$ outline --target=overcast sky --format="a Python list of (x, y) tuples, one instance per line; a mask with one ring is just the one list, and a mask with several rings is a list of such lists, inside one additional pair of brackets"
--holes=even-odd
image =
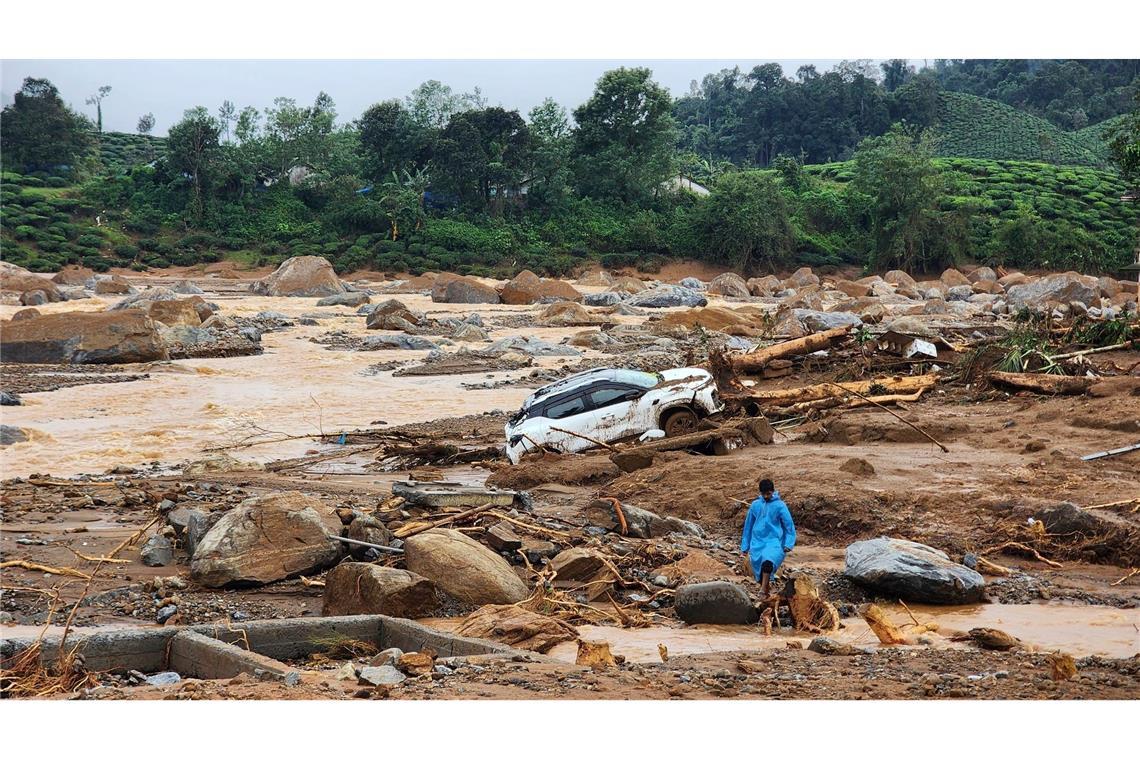
[[(7, 106), (26, 76), (50, 79), (73, 108), (94, 118), (96, 110), (84, 101), (103, 84), (113, 88), (103, 103), (104, 130), (134, 132), (139, 116), (151, 111), (156, 117), (155, 135), (164, 135), (188, 107), (203, 105), (214, 111), (227, 98), (239, 108), (251, 105), (263, 110), (276, 97), (291, 97), (308, 105), (322, 89), (334, 98), (341, 123), (356, 119), (371, 104), (391, 98), (402, 98), (421, 82), (436, 78), (461, 93), (479, 86), (489, 104), (517, 110), (524, 114), (549, 95), (570, 110), (588, 98), (603, 71), (623, 65), (645, 65), (653, 69), (656, 79), (676, 97), (688, 91), (690, 81), (738, 64), (745, 71), (766, 60), (548, 61), (303, 61), (278, 61), (4, 60), (0, 66), (0, 95)], [(801, 64), (814, 63), (821, 72), (835, 65), (838, 60), (778, 60), (789, 77)]]

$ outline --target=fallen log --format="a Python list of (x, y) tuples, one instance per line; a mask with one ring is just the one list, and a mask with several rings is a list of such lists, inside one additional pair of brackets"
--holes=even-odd
[(935, 373), (915, 376), (899, 376), (879, 378), (870, 380), (839, 383), (825, 383), (788, 389), (760, 390), (749, 389), (724, 395), (727, 400), (758, 403), (762, 405), (787, 406), (802, 402), (832, 398), (840, 391), (862, 394), (891, 395), (924, 391), (934, 386), (939, 378)]
[(650, 466), (656, 453), (681, 450), (712, 444), (717, 455), (755, 444), (771, 444), (775, 433), (765, 418), (757, 417), (707, 430), (669, 438), (663, 438), (615, 451), (609, 458), (626, 473)]
[(897, 626), (887, 618), (885, 612), (875, 604), (868, 604), (860, 609), (860, 613), (882, 645), (896, 645), (909, 643), (907, 638)]
[(840, 407), (847, 409), (856, 408), (871, 405), (876, 405), (918, 401), (926, 390), (921, 389), (912, 394), (896, 394), (880, 396), (860, 397), (850, 397), (837, 395), (832, 397), (813, 401), (802, 402), (780, 409), (781, 414), (797, 415), (808, 411), (828, 409)]
[(766, 365), (773, 360), (810, 353), (830, 347), (834, 343), (846, 337), (851, 330), (850, 326), (832, 329), (758, 349), (750, 353), (730, 356), (730, 362), (733, 369), (739, 372), (751, 372), (763, 370)]
[(1099, 382), (1100, 378), (1026, 373), (1013, 373), (997, 371), (993, 371), (988, 376), (991, 381), (997, 384), (1023, 390), (1027, 390), (1047, 395), (1075, 395), (1084, 393), (1092, 384)]

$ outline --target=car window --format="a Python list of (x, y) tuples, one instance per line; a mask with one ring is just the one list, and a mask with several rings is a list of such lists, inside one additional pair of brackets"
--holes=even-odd
[(548, 406), (544, 416), (551, 419), (561, 419), (584, 412), (586, 409), (585, 401), (583, 396), (578, 396), (567, 400), (557, 402)]
[(631, 393), (633, 389), (616, 387), (608, 387), (590, 393), (591, 407), (596, 409), (608, 406), (626, 400)]

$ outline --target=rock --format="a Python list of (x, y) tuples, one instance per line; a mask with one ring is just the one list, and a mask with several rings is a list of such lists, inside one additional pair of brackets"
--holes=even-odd
[(612, 285), (614, 281), (613, 276), (608, 272), (604, 270), (596, 270), (598, 271), (587, 272), (581, 275), (575, 283), (580, 286), (606, 287)]
[(190, 295), (202, 295), (204, 292), (201, 288), (187, 280), (180, 280), (171, 287), (172, 291), (176, 293)]
[(324, 297), (345, 293), (346, 289), (337, 276), (330, 262), (322, 257), (314, 256), (302, 256), (286, 259), (269, 277), (250, 284), (250, 291), (259, 295), (278, 297), (286, 296), (295, 297)]
[(25, 308), (14, 313), (12, 317), (12, 321), (18, 321), (35, 317), (41, 316), (42, 314), (37, 308)]
[(838, 468), (842, 471), (864, 478), (873, 476), (876, 473), (874, 467), (864, 459), (860, 458), (851, 458)]
[(558, 554), (558, 547), (550, 541), (530, 538), (523, 538), (521, 550), (526, 556), (527, 560), (533, 565), (541, 565)]
[[(627, 527), (627, 534), (639, 538), (651, 538), (662, 537), (672, 533), (678, 533), (700, 537), (704, 537), (704, 532), (698, 524), (673, 517), (663, 517), (652, 512), (623, 503), (621, 508)], [(611, 502), (604, 499), (596, 499), (587, 507), (586, 516), (590, 523), (611, 530), (618, 530), (620, 525)]]
[(144, 309), (149, 302), (178, 300), (178, 296), (170, 288), (159, 286), (154, 286), (128, 296), (110, 307), (107, 311), (119, 311), (129, 309)]
[(170, 539), (157, 533), (147, 540), (140, 551), (140, 557), (143, 564), (150, 567), (159, 567), (171, 565), (174, 560), (174, 546)]
[(869, 650), (841, 643), (832, 638), (824, 636), (817, 636), (808, 644), (807, 650), (824, 655), (835, 656), (853, 656), (869, 654)]
[[(738, 274), (731, 272), (727, 272), (716, 277), (708, 284), (707, 293), (748, 299), (752, 295), (746, 280)], [(681, 285), (698, 291), (701, 288), (688, 285), (683, 280)]]
[(28, 441), (28, 437), (24, 430), (18, 427), (9, 425), (0, 425), (0, 446), (5, 446)]
[(165, 671), (146, 677), (145, 682), (151, 686), (163, 686), (172, 685), (181, 681), (181, 677), (177, 672), (171, 671)]
[(409, 570), (433, 581), (445, 592), (461, 601), (471, 604), (515, 604), (530, 595), (527, 587), (504, 559), (494, 552), (458, 531), (443, 529), (433, 529), (405, 539), (405, 562)]
[(51, 279), (55, 284), (70, 286), (85, 286), (87, 282), (95, 277), (95, 272), (91, 269), (86, 267), (75, 265), (70, 265), (55, 274)]
[(407, 677), (392, 665), (383, 665), (381, 666), (366, 666), (362, 668), (357, 676), (359, 683), (375, 686), (388, 686), (397, 685), (405, 681)]
[(469, 277), (457, 277), (446, 282), (442, 288), (432, 287), (432, 302), (476, 304), (496, 304), (501, 302), (498, 292), (493, 288)]
[(635, 294), (624, 302), (628, 306), (646, 308), (690, 307), (706, 306), (708, 301), (700, 292), (679, 286), (669, 285), (659, 285), (653, 288)]
[(956, 285), (948, 288), (945, 296), (945, 300), (950, 301), (965, 301), (971, 298), (974, 294), (974, 290), (972, 286), (968, 285)]
[(557, 573), (554, 580), (556, 588), (569, 588), (573, 594), (582, 594), (590, 601), (597, 599), (612, 591), (613, 585), (619, 578), (607, 560), (597, 551), (584, 547), (574, 547), (561, 552), (551, 559), (550, 566)]
[(638, 278), (629, 276), (620, 276), (614, 278), (610, 291), (628, 294), (634, 294), (642, 292), (648, 289), (647, 284)]
[(409, 619), (428, 617), (437, 612), (441, 602), (435, 584), (421, 576), (406, 570), (358, 562), (342, 562), (325, 575), (325, 587), (322, 610), (324, 616), (380, 614)]
[(41, 291), (46, 302), (57, 302), (63, 300), (61, 293), (52, 280), (38, 275), (22, 267), (6, 262), (0, 261), (0, 291), (7, 291), (17, 293), (22, 295), (31, 291)]
[(489, 340), (489, 334), (480, 326), (466, 322), (460, 322), (454, 329), (449, 337), (453, 340), (461, 342), (483, 342)]
[[(389, 545), (393, 538), (392, 534), (381, 521), (371, 516), (363, 516), (355, 519), (348, 525), (346, 538), (359, 541), (385, 546)], [(359, 560), (364, 560), (370, 549), (366, 547), (347, 545), (350, 555)]]
[(368, 314), (366, 320), (366, 328), (371, 329), (377, 329), (398, 330), (413, 334), (421, 332), (420, 328), (426, 325), (427, 320), (424, 314), (410, 309), (397, 299), (390, 299), (375, 306)]
[(903, 540), (883, 537), (854, 543), (847, 547), (846, 556), (845, 576), (878, 591), (910, 601), (938, 604), (965, 604), (981, 601), (985, 594), (985, 582), (980, 574), (952, 560), (943, 552), (922, 544)]
[(220, 520), (224, 513), (223, 511), (211, 512), (205, 512), (198, 510), (191, 510), (186, 519), (186, 526), (183, 532), (182, 541), (188, 553), (192, 558), (198, 545), (211, 528)]
[(582, 303), (588, 306), (613, 306), (624, 301), (625, 295), (621, 293), (612, 291), (604, 291), (597, 293), (587, 294), (583, 296)]
[(22, 305), (31, 307), (44, 305), (49, 302), (47, 295), (44, 290), (30, 290), (22, 293), (19, 300)]
[(569, 284), (559, 280), (542, 279), (529, 270), (525, 270), (503, 286), (499, 293), (502, 303), (509, 304), (523, 304), (544, 303), (558, 301), (577, 301), (581, 299), (581, 294)]
[(582, 305), (569, 301), (563, 301), (549, 305), (538, 316), (537, 321), (541, 326), (553, 327), (588, 326), (602, 324), (605, 320), (588, 312)]
[(1019, 309), (1026, 306), (1037, 309), (1056, 303), (1067, 304), (1074, 301), (1081, 302), (1084, 306), (1100, 305), (1100, 288), (1096, 279), (1073, 272), (1067, 272), (1043, 277), (1033, 282), (1015, 285), (1006, 285), (1006, 299), (1012, 309)]
[(967, 276), (968, 281), (972, 284), (976, 284), (983, 281), (993, 282), (997, 283), (997, 274), (992, 268), (985, 266), (975, 268)]
[(904, 289), (914, 290), (917, 283), (910, 275), (903, 271), (899, 270), (892, 270), (884, 274), (882, 278), (885, 282), (895, 285), (897, 289)]
[(707, 583), (690, 584), (679, 587), (676, 592), (674, 606), (678, 617), (688, 624), (704, 623), (719, 624), (752, 624), (757, 622), (759, 615), (744, 589), (739, 585), (725, 581), (712, 581)]
[(118, 275), (114, 275), (104, 276), (98, 275), (93, 278), (93, 288), (91, 288), (96, 295), (122, 295), (134, 293), (135, 289), (126, 279)]
[(366, 350), (436, 350), (440, 347), (430, 340), (419, 336), (399, 334), (401, 335), (386, 335), (370, 336), (365, 338), (363, 346)]
[(316, 306), (320, 307), (327, 306), (341, 306), (358, 307), (370, 303), (370, 298), (365, 292), (345, 292), (322, 298), (317, 301)]
[(22, 405), (22, 401), (18, 395), (7, 391), (0, 391), (0, 406), (17, 406)]
[(193, 327), (199, 327), (202, 320), (195, 303), (189, 299), (175, 299), (173, 300), (150, 301), (140, 303), (137, 308), (140, 308), (155, 321), (170, 327), (182, 325)]
[(842, 280), (834, 283), (833, 287), (837, 290), (852, 298), (860, 298), (867, 297), (871, 291), (870, 286), (861, 283)]
[(322, 569), (334, 563), (339, 555), (339, 544), (328, 537), (318, 511), (322, 506), (320, 502), (297, 491), (286, 491), (248, 499), (224, 515), (203, 538), (197, 547), (191, 562), (191, 578), (208, 587), (219, 587), (237, 583), (263, 584)]
[(178, 613), (178, 609), (177, 605), (171, 604), (161, 607), (156, 614), (156, 622), (161, 625), (165, 625), (170, 620)]
[(847, 326), (859, 327), (863, 324), (861, 319), (858, 315), (851, 312), (826, 312), (809, 309), (793, 309), (792, 312), (795, 318), (804, 324), (810, 331), (817, 332)]
[(112, 364), (156, 361), (168, 359), (168, 355), (154, 321), (141, 312), (61, 312), (1, 324), (4, 362), (46, 364)]
[(1071, 534), (1075, 538), (1082, 537), (1089, 538), (1112, 531), (1114, 525), (1106, 519), (1092, 512), (1084, 510), (1069, 502), (1064, 502), (1057, 506), (1039, 511), (1033, 516), (1042, 522), (1048, 533), (1055, 534)]
[(819, 276), (815, 275), (810, 267), (800, 267), (793, 274), (783, 281), (784, 288), (800, 289), (812, 285), (818, 285), (820, 282)]
[(959, 270), (952, 268), (948, 268), (941, 274), (940, 281), (948, 288), (959, 286), (967, 286), (971, 285), (971, 281), (963, 274)]
[(747, 282), (751, 295), (759, 297), (769, 297), (778, 291), (783, 287), (779, 279), (773, 275), (769, 275), (759, 278), (751, 278)]
[(526, 610), (514, 605), (485, 605), (467, 617), (454, 631), (456, 635), (493, 640), (520, 649), (544, 653), (560, 643), (578, 639), (578, 632), (574, 627), (558, 619)]
[(387, 665), (393, 665), (405, 653), (397, 647), (392, 647), (381, 651), (370, 660), (368, 664), (375, 667)]
[(519, 336), (512, 336), (499, 339), (483, 350), (484, 355), (499, 355), (511, 352), (519, 352), (533, 356), (580, 356), (581, 352), (568, 346), (550, 344), (534, 336), (525, 337)]

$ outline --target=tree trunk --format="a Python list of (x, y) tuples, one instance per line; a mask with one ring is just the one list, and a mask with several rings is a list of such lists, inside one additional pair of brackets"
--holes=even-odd
[(989, 374), (990, 380), (997, 384), (1011, 387), (1021, 390), (1028, 390), (1049, 395), (1074, 395), (1083, 393), (1093, 384), (1100, 379), (1096, 378), (1026, 373), (1013, 373), (994, 371)]
[(797, 403), (839, 396), (846, 391), (851, 391), (866, 395), (873, 392), (877, 396), (904, 393), (911, 393), (931, 388), (936, 384), (938, 377), (934, 373), (917, 376), (899, 376), (844, 383), (827, 383), (787, 389), (761, 391), (747, 390), (737, 393), (725, 394), (725, 398), (743, 401), (752, 401), (775, 406), (784, 406)]
[(787, 341), (763, 348), (750, 353), (731, 356), (732, 369), (741, 372), (760, 371), (772, 360), (810, 353), (826, 348), (845, 337), (851, 330), (851, 326), (847, 326), (824, 331), (800, 338)]

